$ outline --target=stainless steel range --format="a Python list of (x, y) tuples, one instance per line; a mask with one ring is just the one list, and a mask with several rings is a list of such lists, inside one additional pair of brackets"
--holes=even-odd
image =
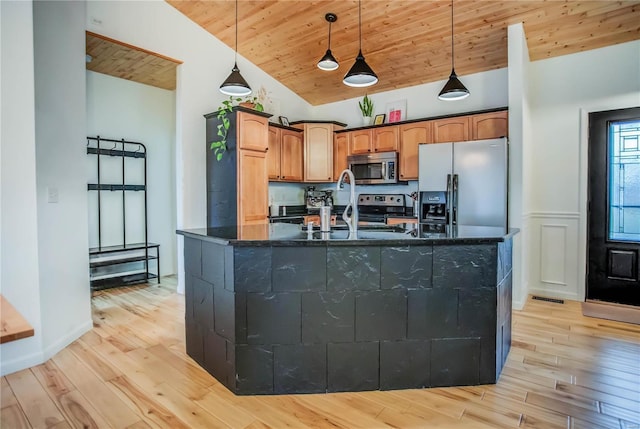
[(359, 221), (366, 222), (385, 223), (386, 217), (391, 215), (402, 216), (405, 214), (405, 194), (359, 194), (358, 200)]

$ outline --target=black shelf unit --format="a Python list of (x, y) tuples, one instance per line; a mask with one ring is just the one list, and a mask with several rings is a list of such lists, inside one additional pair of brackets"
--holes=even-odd
[[(89, 183), (87, 187), (88, 191), (97, 191), (97, 220), (98, 246), (89, 249), (90, 284), (93, 291), (113, 287), (144, 283), (155, 278), (160, 283), (160, 261), (159, 244), (148, 241), (147, 191), (147, 152), (144, 144), (123, 139), (116, 140), (97, 137), (87, 137), (87, 155), (97, 155), (97, 183)], [(122, 192), (122, 244), (106, 246), (102, 246), (102, 227), (101, 223), (102, 213), (102, 192)], [(126, 192), (142, 192), (144, 196), (144, 241), (137, 243), (127, 243), (126, 210)], [(121, 159), (121, 183), (101, 183), (101, 156), (117, 157)], [(126, 184), (125, 162), (127, 158), (142, 159), (144, 184)], [(155, 273), (150, 270), (150, 262), (155, 262)]]

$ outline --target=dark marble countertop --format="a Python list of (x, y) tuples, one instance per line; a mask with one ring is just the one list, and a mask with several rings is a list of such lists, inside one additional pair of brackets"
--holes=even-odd
[(322, 233), (316, 230), (310, 232), (299, 224), (281, 223), (272, 223), (263, 225), (239, 226), (177, 230), (178, 234), (188, 237), (224, 244), (243, 246), (353, 246), (357, 241), (357, 245), (382, 245), (397, 246), (435, 244), (482, 244), (502, 242), (510, 236), (516, 234), (519, 230), (514, 228), (507, 231), (503, 228), (466, 225), (457, 226), (453, 231), (433, 231), (433, 226), (418, 224), (405, 224), (394, 226), (361, 226), (358, 231), (358, 239), (349, 239), (347, 226), (334, 227), (330, 233)]

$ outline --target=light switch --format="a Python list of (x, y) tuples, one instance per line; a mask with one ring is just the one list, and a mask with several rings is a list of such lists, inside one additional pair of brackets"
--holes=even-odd
[(58, 188), (54, 187), (49, 187), (47, 188), (48, 198), (48, 203), (58, 203), (59, 199), (59, 195)]

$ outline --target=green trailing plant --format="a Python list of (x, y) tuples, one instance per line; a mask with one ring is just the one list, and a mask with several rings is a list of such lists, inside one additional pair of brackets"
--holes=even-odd
[(254, 105), (253, 109), (261, 112), (264, 111), (264, 107), (257, 97), (236, 97), (230, 96), (228, 100), (224, 100), (218, 110), (217, 118), (220, 122), (217, 126), (217, 135), (219, 139), (210, 143), (210, 149), (213, 150), (217, 161), (220, 161), (227, 149), (227, 137), (230, 126), (230, 122), (228, 115), (233, 112), (233, 108), (236, 104), (234, 103), (249, 103)]
[(373, 112), (373, 103), (370, 98), (369, 99), (367, 95), (365, 95), (362, 101), (358, 102), (359, 107), (364, 117), (371, 117)]

